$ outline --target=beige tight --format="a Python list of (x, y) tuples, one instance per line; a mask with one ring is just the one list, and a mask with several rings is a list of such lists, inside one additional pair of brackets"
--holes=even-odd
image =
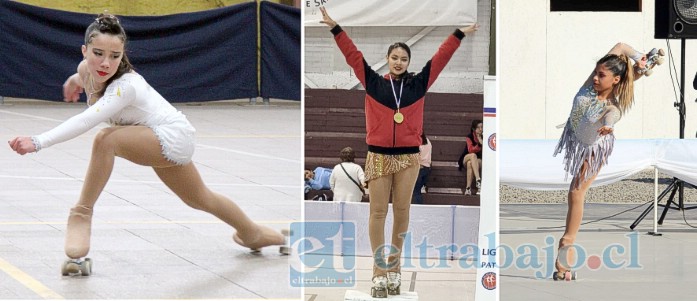
[[(578, 232), (583, 218), (584, 202), (586, 193), (597, 176), (597, 174), (593, 176), (582, 180), (577, 187), (575, 187), (578, 181), (580, 181), (579, 176), (574, 177), (569, 189), (568, 198), (568, 208), (566, 220), (566, 226), (565, 231), (559, 242), (559, 248), (566, 246), (570, 246), (574, 244)], [(567, 254), (567, 263), (572, 264), (575, 262), (573, 258), (572, 247)], [(556, 265), (556, 269), (559, 271), (564, 271), (569, 269), (557, 260)], [(577, 175), (583, 174), (588, 167), (588, 163), (586, 160)]]
[[(404, 239), (403, 235), (408, 231), (409, 219), (409, 212), (413, 190), (415, 185), (419, 170), (419, 165), (415, 164), (395, 174), (382, 177), (370, 180), (369, 184), (370, 190), (370, 205), (369, 234), (374, 257), (373, 276), (382, 276), (389, 272), (399, 272), (401, 255)], [(384, 244), (385, 239), (384, 234), (385, 220), (388, 210), (388, 203), (392, 192), (393, 228), (391, 240), (391, 245), (398, 250), (387, 258), (388, 265), (394, 265), (387, 269), (383, 266), (381, 267), (379, 263), (385, 261), (381, 255), (375, 256), (376, 251)]]
[(466, 187), (471, 188), (472, 178), (474, 176), (476, 180), (481, 180), (480, 172), (481, 164), (481, 159), (479, 159), (475, 153), (470, 153), (465, 156), (463, 160), (463, 165), (467, 166), (466, 167), (466, 172), (467, 178)]
[(180, 166), (170, 162), (162, 155), (162, 149), (158, 139), (150, 128), (142, 126), (119, 126), (102, 129), (97, 135), (94, 141), (91, 158), (80, 197), (76, 205), (88, 208), (93, 208), (99, 196), (103, 190), (112, 172), (116, 155), (137, 164), (152, 167), (160, 179), (183, 201), (190, 207), (210, 213), (217, 217), (237, 230), (237, 234), (241, 240), (258, 245), (283, 244), (283, 235), (266, 227), (258, 225), (248, 218), (240, 208), (229, 199), (208, 189), (202, 180), (196, 168), (192, 162)]

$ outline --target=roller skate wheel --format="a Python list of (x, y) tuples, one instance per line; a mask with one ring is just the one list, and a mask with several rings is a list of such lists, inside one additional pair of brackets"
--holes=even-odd
[(67, 276), (69, 275), (68, 264), (72, 261), (70, 260), (65, 260), (61, 267), (61, 272), (62, 276)]
[(398, 286), (394, 288), (389, 288), (388, 286), (388, 294), (391, 295), (399, 295), (401, 294), (401, 290), (399, 286)]
[(665, 53), (663, 49), (659, 49), (658, 52), (659, 56), (665, 56)]
[(564, 280), (567, 281), (571, 281), (572, 279), (571, 280), (572, 276), (572, 273), (570, 271), (566, 271), (564, 274)]
[(650, 76), (653, 72), (653, 70), (651, 69), (647, 70), (643, 73), (647, 76)]
[(662, 65), (664, 62), (664, 58), (662, 57), (660, 57), (656, 59), (656, 64), (658, 65)]
[(261, 251), (261, 249), (250, 249), (252, 253), (260, 253)]
[(287, 255), (291, 254), (291, 248), (286, 246), (280, 246), (279, 249), (279, 253), (281, 253), (283, 255)]
[(379, 289), (374, 288), (376, 287), (372, 287), (371, 290), (371, 296), (374, 298), (387, 298), (387, 292), (385, 288)]
[(66, 260), (64, 263), (62, 270), (63, 274), (66, 275), (78, 273), (80, 272), (80, 263), (75, 260)]
[(92, 265), (91, 259), (88, 258), (80, 264), (80, 271), (82, 276), (89, 276), (91, 275)]
[(566, 280), (566, 281), (575, 280), (576, 276), (576, 272), (568, 271), (564, 271), (566, 272), (554, 272), (553, 275), (553, 280), (557, 281)]

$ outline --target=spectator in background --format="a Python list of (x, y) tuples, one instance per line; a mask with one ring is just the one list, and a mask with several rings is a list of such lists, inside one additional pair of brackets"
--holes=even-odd
[(331, 189), (329, 182), (332, 170), (327, 168), (322, 167), (318, 167), (313, 171), (305, 170), (305, 191), (306, 195), (310, 190), (326, 190)]
[(420, 169), (417, 178), (413, 193), (412, 204), (423, 204), (422, 189), (425, 189), (429, 176), (431, 172), (431, 164), (432, 146), (429, 139), (426, 136), (422, 131), (421, 137), (422, 141), (422, 145), (419, 146), (419, 159)]
[(459, 167), (459, 171), (466, 167), (466, 188), (465, 195), (471, 195), (472, 176), (474, 176), (476, 181), (477, 194), (480, 194), (481, 184), (481, 175), (480, 177), (482, 160), (482, 145), (483, 125), (482, 120), (473, 120), (470, 133), (466, 138), (467, 147), (465, 148), (458, 161)]
[(361, 202), (362, 198), (365, 193), (364, 189), (365, 183), (365, 176), (362, 167), (354, 162), (355, 154), (354, 150), (350, 147), (346, 147), (340, 151), (340, 158), (342, 162), (336, 165), (332, 171), (329, 181), (333, 192), (335, 201), (354, 202)]

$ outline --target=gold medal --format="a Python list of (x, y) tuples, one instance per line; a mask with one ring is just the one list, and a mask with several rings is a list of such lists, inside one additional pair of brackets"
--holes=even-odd
[(396, 113), (395, 113), (393, 118), (396, 123), (401, 124), (403, 122), (404, 118), (403, 114), (399, 112), (398, 112)]
[(391, 74), (390, 76), (390, 81), (393, 93), (396, 103), (396, 108), (397, 112), (395, 113), (393, 117), (394, 121), (398, 124), (400, 124), (403, 122), (404, 118), (403, 114), (399, 112), (400, 105), (402, 93), (403, 85), (404, 81), (401, 81), (400, 88), (400, 95), (398, 98), (397, 96), (392, 78)]

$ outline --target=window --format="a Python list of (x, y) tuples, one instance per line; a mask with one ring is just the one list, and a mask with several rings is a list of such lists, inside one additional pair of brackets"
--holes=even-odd
[(550, 11), (602, 11), (625, 12), (641, 12), (641, 0), (550, 0)]

